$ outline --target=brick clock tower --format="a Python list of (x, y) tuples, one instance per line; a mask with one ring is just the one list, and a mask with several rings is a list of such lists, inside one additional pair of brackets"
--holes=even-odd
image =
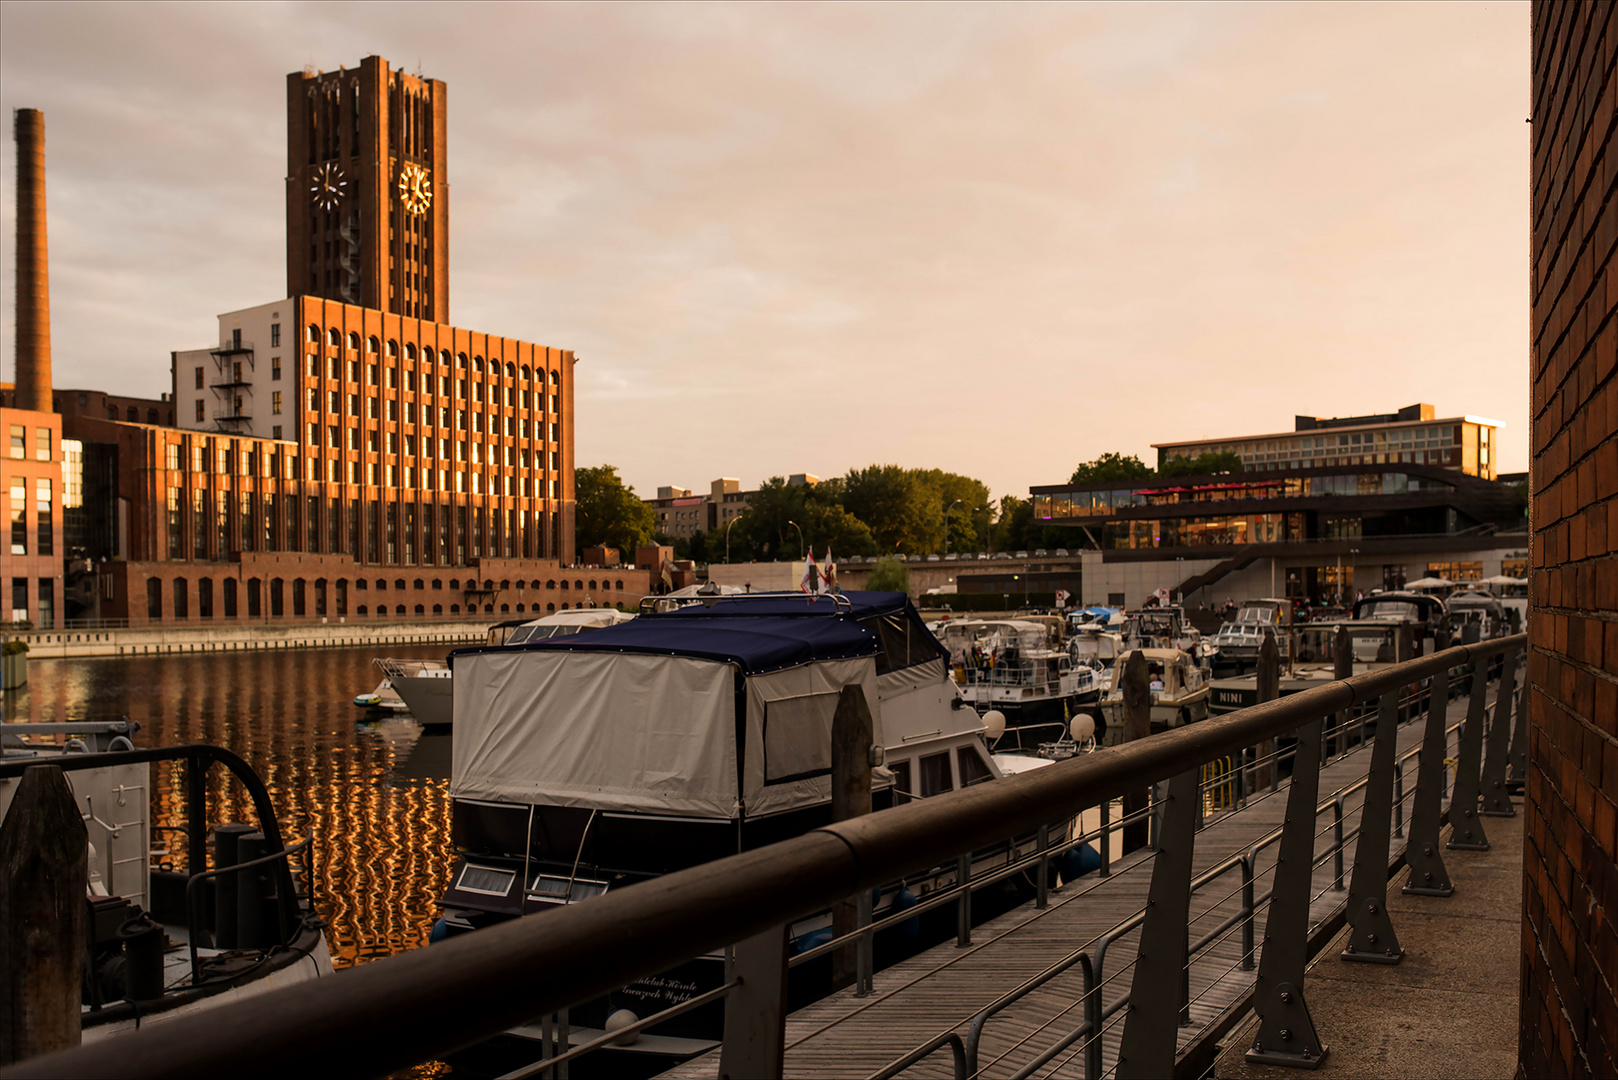
[(359, 68), (314, 74), (306, 71), (288, 75), (287, 295), (309, 295), (441, 324), (449, 322), (447, 145), (446, 140), (447, 89), (443, 82), (407, 75), (375, 55), (362, 60)]

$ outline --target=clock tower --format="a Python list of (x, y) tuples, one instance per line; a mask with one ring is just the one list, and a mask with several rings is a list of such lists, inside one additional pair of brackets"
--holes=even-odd
[(371, 55), (358, 68), (316, 73), (307, 70), (288, 75), (287, 295), (309, 295), (441, 324), (448, 323), (448, 198), (446, 136), (447, 94), (446, 84), (390, 68), (384, 59)]

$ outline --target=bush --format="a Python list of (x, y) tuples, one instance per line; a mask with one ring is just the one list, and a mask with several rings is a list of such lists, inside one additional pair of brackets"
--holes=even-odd
[(884, 556), (878, 560), (867, 579), (865, 588), (874, 591), (909, 592), (908, 570), (904, 562), (894, 556)]
[(26, 654), (29, 650), (29, 646), (26, 641), (19, 639), (11, 639), (5, 641), (2, 647), (0, 645), (0, 652), (5, 655)]

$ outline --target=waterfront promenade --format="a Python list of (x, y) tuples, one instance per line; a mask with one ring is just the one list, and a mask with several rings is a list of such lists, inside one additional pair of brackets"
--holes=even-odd
[(300, 622), (214, 625), (193, 624), (150, 627), (79, 629), (26, 631), (7, 635), (28, 642), (30, 657), (58, 659), (196, 653), (442, 644), (453, 645), (484, 641), (494, 616), (462, 620), (357, 623), (337, 621), (320, 623)]

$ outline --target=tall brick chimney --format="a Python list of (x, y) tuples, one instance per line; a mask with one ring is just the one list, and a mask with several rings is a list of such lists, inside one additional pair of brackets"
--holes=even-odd
[(44, 159), (44, 115), (37, 109), (16, 109), (14, 116), (14, 131), (17, 144), (17, 188), (15, 294), (15, 385), (14, 404), (16, 408), (52, 412), (52, 387)]

